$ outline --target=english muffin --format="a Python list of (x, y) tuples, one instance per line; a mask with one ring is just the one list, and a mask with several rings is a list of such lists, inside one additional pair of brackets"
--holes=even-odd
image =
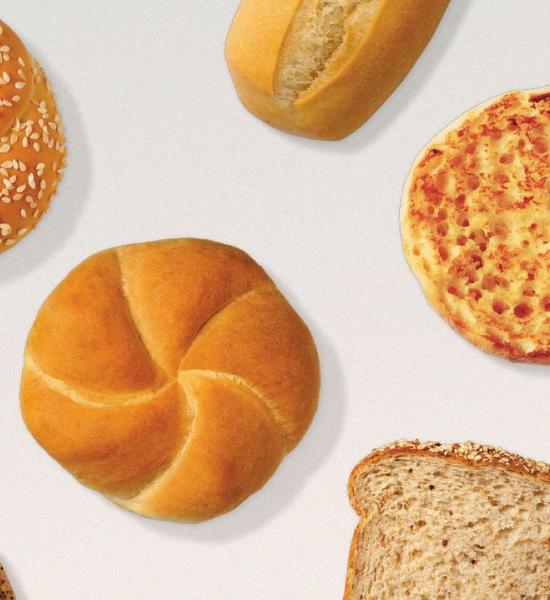
[(402, 203), (402, 238), (405, 255), (432, 305), (458, 332), (485, 351), (521, 362), (550, 363), (550, 166), (548, 149), (550, 144), (550, 88), (538, 90), (509, 92), (470, 110), (433, 139), (415, 161), (405, 188)]

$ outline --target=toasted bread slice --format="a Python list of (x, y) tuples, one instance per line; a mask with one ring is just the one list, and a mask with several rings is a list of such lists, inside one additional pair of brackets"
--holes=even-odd
[(402, 205), (402, 236), (405, 255), (432, 305), (455, 329), (483, 350), (517, 361), (550, 363), (550, 89), (510, 92), (469, 111), (430, 142), (416, 160), (405, 188)]
[(491, 447), (468, 442), (462, 445), (400, 441), (376, 450), (355, 467), (349, 481), (349, 499), (361, 519), (355, 532), (350, 553), (345, 600), (548, 600), (550, 596), (550, 466)]

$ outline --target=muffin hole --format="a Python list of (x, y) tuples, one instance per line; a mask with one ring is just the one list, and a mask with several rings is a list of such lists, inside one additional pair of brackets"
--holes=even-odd
[(481, 299), (482, 295), (482, 294), (479, 290), (475, 288), (471, 288), (468, 293), (475, 301), (479, 301)]
[(452, 286), (448, 286), (447, 290), (449, 294), (453, 295), (457, 297), (460, 297), (461, 295), (458, 290), (455, 286), (451, 285)]
[(482, 257), (476, 254), (471, 255), (471, 261), (475, 269), (478, 270), (482, 268), (484, 263), (483, 262)]
[(459, 214), (456, 219), (456, 223), (461, 227), (468, 227), (470, 223), (466, 215), (464, 214)]
[(437, 226), (436, 230), (437, 232), (440, 236), (444, 236), (446, 235), (448, 231), (448, 227), (446, 223), (439, 223)]
[(509, 153), (503, 153), (498, 161), (502, 164), (509, 164), (513, 162), (514, 158), (513, 154)]
[(533, 143), (533, 147), (535, 151), (536, 152), (542, 154), (547, 152), (548, 150), (548, 146), (547, 141), (543, 138), (537, 138)]
[(456, 207), (462, 210), (465, 205), (465, 199), (466, 199), (464, 194), (460, 194), (456, 197), (455, 202)]
[(492, 305), (493, 311), (497, 314), (502, 314), (509, 309), (509, 305), (504, 302), (500, 300), (495, 300)]
[(502, 185), (508, 183), (509, 181), (509, 177), (502, 173), (500, 173), (495, 175), (495, 181), (498, 183)]
[(480, 185), (480, 180), (479, 176), (473, 173), (467, 175), (467, 185), (469, 189), (474, 190), (478, 189)]
[(514, 309), (514, 314), (519, 318), (524, 318), (530, 315), (532, 311), (531, 307), (526, 303), (521, 303), (517, 305), (516, 305)]

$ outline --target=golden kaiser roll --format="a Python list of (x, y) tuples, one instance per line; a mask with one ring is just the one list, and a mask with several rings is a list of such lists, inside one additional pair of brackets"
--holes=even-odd
[(469, 111), (434, 138), (420, 154), (414, 164), (404, 191), (402, 206), (402, 237), (405, 254), (427, 297), (436, 310), (460, 333), (483, 350), (515, 361), (550, 363), (550, 154), (550, 88), (509, 92)]
[(99, 491), (123, 508), (150, 517), (187, 521), (201, 521), (229, 511), (265, 484), (285, 456), (302, 438), (316, 411), (319, 389), (319, 367), (315, 345), (307, 328), (262, 269), (248, 255), (235, 248), (210, 241), (183, 239), (124, 246), (94, 255), (72, 271), (43, 304), (28, 338), (21, 389), (21, 404), (25, 423), (38, 442), (82, 483)]
[(363, 124), (391, 94), (408, 73), (431, 38), (450, 0), (277, 0), (242, 0), (228, 35), (226, 47), (226, 59), (237, 91), (243, 104), (251, 113), (273, 126), (290, 133), (307, 137), (331, 140), (343, 139)]
[(60, 180), (65, 161), (65, 142), (62, 124), (49, 83), (40, 67), (17, 36), (4, 22), (0, 21), (0, 253), (4, 252), (22, 239), (33, 229), (47, 209)]

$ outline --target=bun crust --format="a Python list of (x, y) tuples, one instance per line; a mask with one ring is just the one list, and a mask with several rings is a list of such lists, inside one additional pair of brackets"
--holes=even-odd
[(405, 188), (402, 203), (402, 238), (405, 255), (431, 304), (458, 332), (485, 351), (516, 361), (550, 363), (550, 307), (548, 263), (548, 181), (550, 177), (549, 145), (550, 141), (550, 87), (540, 90), (511, 92), (493, 99), (469, 111), (432, 140), (415, 161)]
[(448, 4), (448, 0), (366, 0), (283, 0), (275, 3), (269, 0), (243, 0), (229, 32), (226, 48), (226, 58), (237, 91), (244, 105), (252, 114), (283, 131), (307, 137), (329, 140), (343, 139), (363, 124), (393, 92), (414, 64), (431, 38)]
[(0, 20), (0, 254), (18, 242), (32, 230), (47, 209), (60, 180), (65, 161), (65, 142), (62, 124), (49, 83), (41, 69), (12, 30)]
[(319, 388), (318, 357), (309, 331), (263, 270), (251, 258), (236, 248), (202, 240), (182, 239), (119, 247), (91, 257), (69, 274), (42, 306), (28, 339), (21, 391), (22, 412), (27, 426), (39, 443), (81, 482), (101, 492), (124, 508), (151, 517), (188, 521), (207, 519), (232, 509), (267, 481), (284, 457), (301, 440), (316, 410)]

